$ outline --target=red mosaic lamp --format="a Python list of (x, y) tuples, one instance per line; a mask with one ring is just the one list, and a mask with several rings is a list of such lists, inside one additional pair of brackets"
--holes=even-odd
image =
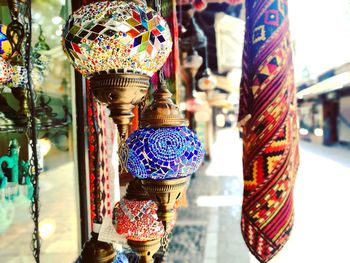
[[(139, 263), (146, 263), (153, 262), (153, 256), (159, 249), (161, 245), (161, 240), (165, 233), (162, 222), (158, 219), (157, 212), (158, 207), (156, 203), (150, 200), (146, 200), (146, 198), (141, 198), (141, 200), (133, 199), (126, 199), (131, 197), (129, 192), (129, 196), (127, 193), (126, 197), (116, 204), (113, 213), (113, 219), (116, 230), (118, 234), (125, 236), (128, 244), (140, 258)], [(127, 190), (130, 190), (129, 186)]]

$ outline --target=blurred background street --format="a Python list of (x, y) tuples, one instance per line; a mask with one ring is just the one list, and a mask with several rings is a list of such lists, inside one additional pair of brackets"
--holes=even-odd
[[(179, 209), (178, 214), (178, 221), (170, 248), (170, 254), (167, 262), (182, 263), (190, 262), (219, 263), (227, 262), (238, 263), (257, 263), (256, 259), (250, 255), (244, 243), (240, 230), (240, 217), (243, 187), (241, 156), (242, 145), (237, 130), (229, 127), (218, 131), (216, 142), (213, 147), (213, 160), (201, 168), (192, 179), (187, 195), (188, 207)], [(338, 145), (328, 147), (308, 142), (301, 141), (300, 146), (301, 162), (294, 192), (295, 208), (295, 225), (290, 239), (285, 248), (270, 262), (283, 263), (308, 262), (328, 263), (333, 262), (345, 262), (348, 255), (347, 244), (347, 238), (350, 234), (350, 227), (346, 220), (349, 216), (348, 202), (350, 198), (350, 149), (344, 146)]]

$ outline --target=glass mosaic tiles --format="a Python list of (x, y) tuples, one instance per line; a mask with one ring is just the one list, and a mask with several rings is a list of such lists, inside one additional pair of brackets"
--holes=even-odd
[(11, 64), (1, 57), (0, 58), (0, 84), (5, 84), (9, 86), (10, 87), (23, 87), (27, 84), (28, 80), (27, 71), (25, 67), (21, 66), (12, 66)]
[(9, 84), (10, 87), (14, 87), (23, 88), (28, 82), (27, 70), (25, 67), (21, 66), (15, 66), (14, 65), (13, 70), (12, 78)]
[(6, 34), (7, 28), (8, 27), (0, 23), (0, 56), (5, 59), (9, 59), (12, 55), (12, 47), (10, 42)]
[(139, 179), (150, 179), (159, 180), (180, 178), (188, 176), (193, 173), (198, 169), (204, 158), (204, 150), (202, 144), (194, 133), (188, 128), (184, 126), (178, 127), (154, 128), (145, 128), (137, 130), (129, 136), (126, 142), (129, 148), (129, 156), (127, 166), (129, 172)]
[(139, 241), (145, 241), (152, 240), (160, 238), (164, 235), (164, 228), (162, 223), (158, 220), (157, 211), (157, 204), (150, 200), (141, 201), (135, 200), (130, 200), (122, 198), (115, 206), (113, 213), (113, 222), (115, 227), (118, 234), (126, 236), (126, 239), (130, 240)]
[(63, 31), (63, 37), (62, 44), (64, 50), (74, 67), (82, 74), (87, 77), (97, 73), (130, 73), (143, 74), (151, 76), (164, 64), (172, 48), (172, 42), (169, 28), (164, 19), (156, 12), (152, 9), (144, 5), (130, 1), (123, 1), (110, 1), (93, 3), (82, 7), (71, 15), (68, 20)]
[(13, 69), (10, 63), (5, 60), (4, 58), (0, 57), (0, 84), (4, 84), (10, 81), (12, 77), (13, 73)]
[(117, 256), (116, 257), (113, 261), (112, 263), (129, 263), (129, 262), (126, 256), (123, 252), (118, 252)]

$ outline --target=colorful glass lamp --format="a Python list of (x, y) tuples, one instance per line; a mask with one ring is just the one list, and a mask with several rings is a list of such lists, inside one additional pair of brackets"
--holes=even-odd
[(141, 180), (142, 186), (149, 195), (151, 199), (158, 203), (158, 216), (165, 226), (166, 231), (169, 231), (171, 223), (174, 219), (175, 215), (174, 204), (181, 196), (186, 187), (189, 180), (189, 176), (198, 169), (204, 158), (204, 150), (202, 145), (197, 137), (191, 130), (187, 128), (188, 122), (181, 114), (177, 106), (172, 102), (171, 98), (172, 94), (168, 91), (164, 79), (159, 89), (153, 93), (154, 99), (151, 105), (146, 109), (141, 117), (140, 124), (141, 128), (132, 133), (126, 142), (129, 148), (128, 166), (128, 170), (132, 175)]
[(74, 67), (83, 75), (91, 80), (91, 87), (96, 98), (102, 103), (106, 103), (111, 111), (111, 116), (116, 124), (121, 135), (127, 134), (128, 126), (133, 116), (132, 111), (134, 105), (138, 104), (144, 96), (149, 86), (149, 79), (165, 62), (172, 49), (171, 33), (165, 21), (157, 12), (140, 2), (117, 0), (92, 3), (82, 7), (70, 16), (63, 31), (63, 48)]
[(126, 237), (128, 244), (132, 249), (140, 258), (139, 263), (146, 263), (153, 262), (153, 255), (160, 249), (160, 241), (164, 234), (164, 228), (162, 224), (158, 219), (157, 214), (157, 204), (150, 200), (129, 200), (124, 198), (116, 204), (113, 213), (113, 220), (117, 233)]
[(2, 24), (0, 24), (0, 57), (7, 60), (8, 59), (13, 55), (13, 51), (12, 46), (6, 34), (7, 34), (7, 26)]

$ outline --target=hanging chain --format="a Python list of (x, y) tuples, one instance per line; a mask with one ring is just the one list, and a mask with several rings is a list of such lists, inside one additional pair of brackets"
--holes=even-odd
[(7, 29), (6, 34), (9, 39), (9, 42), (12, 48), (11, 57), (15, 54), (17, 54), (16, 59), (18, 60), (17, 61), (22, 59), (21, 50), (24, 37), (25, 33), (25, 30), (23, 25), (19, 20), (19, 16), (21, 9), (20, 3), (17, 1), (12, 0), (8, 0), (8, 5), (10, 10), (11, 18), (11, 22), (7, 27)]
[(161, 240), (161, 244), (164, 254), (168, 251), (169, 245), (171, 241), (172, 237), (172, 232), (168, 231), (167, 230)]
[[(143, 98), (142, 98), (140, 103), (139, 105), (139, 109), (141, 114), (145, 111), (147, 104), (148, 100), (149, 102), (150, 96), (150, 92), (148, 89), (147, 92)], [(140, 117), (139, 120), (140, 122)]]
[[(171, 231), (166, 231), (164, 235), (161, 240), (161, 244), (164, 254), (167, 252), (172, 236), (172, 235)], [(162, 85), (166, 85), (165, 75), (164, 74), (164, 70), (162, 66), (158, 73), (159, 80), (160, 86), (161, 84), (160, 88), (164, 86)], [(161, 12), (162, 4), (161, 0), (155, 0), (155, 9), (157, 13), (161, 16), (162, 15)]]
[(155, 10), (160, 16), (161, 14), (161, 0), (155, 0), (154, 4), (155, 6)]
[(26, 0), (24, 4), (25, 4), (23, 19), (25, 36), (24, 47), (24, 65), (27, 71), (28, 82), (26, 86), (26, 90), (27, 94), (26, 98), (28, 101), (30, 115), (29, 120), (29, 126), (27, 131), (27, 135), (32, 152), (32, 154), (30, 157), (30, 167), (31, 181), (33, 188), (33, 194), (31, 198), (31, 203), (30, 210), (34, 226), (32, 237), (31, 247), (34, 259), (38, 263), (40, 262), (40, 256), (41, 242), (39, 232), (39, 213), (40, 209), (39, 196), (39, 165), (38, 161), (37, 138), (36, 107), (35, 109), (35, 94), (32, 83), (31, 74), (31, 62), (30, 58), (32, 35), (32, 25), (31, 4), (31, 0)]
[(120, 145), (118, 149), (118, 153), (120, 165), (121, 173), (126, 172), (128, 172), (127, 165), (127, 163), (129, 155), (129, 148), (127, 144), (126, 143), (126, 139), (127, 135), (125, 134), (120, 134)]
[(158, 77), (159, 75), (159, 80), (160, 84), (164, 84), (166, 82), (165, 79), (163, 67), (159, 70)]
[(95, 214), (94, 223), (102, 223), (101, 206), (101, 200), (102, 192), (101, 194), (100, 184), (101, 180), (100, 175), (101, 166), (100, 159), (100, 151), (99, 153), (100, 147), (100, 142), (99, 137), (101, 132), (99, 128), (96, 116), (97, 112), (95, 106), (93, 98), (94, 98), (93, 93), (91, 87), (90, 90), (90, 98), (92, 114), (93, 129), (94, 143), (94, 152), (95, 150), (94, 157), (94, 184), (93, 199), (92, 201), (94, 205), (94, 212)]

